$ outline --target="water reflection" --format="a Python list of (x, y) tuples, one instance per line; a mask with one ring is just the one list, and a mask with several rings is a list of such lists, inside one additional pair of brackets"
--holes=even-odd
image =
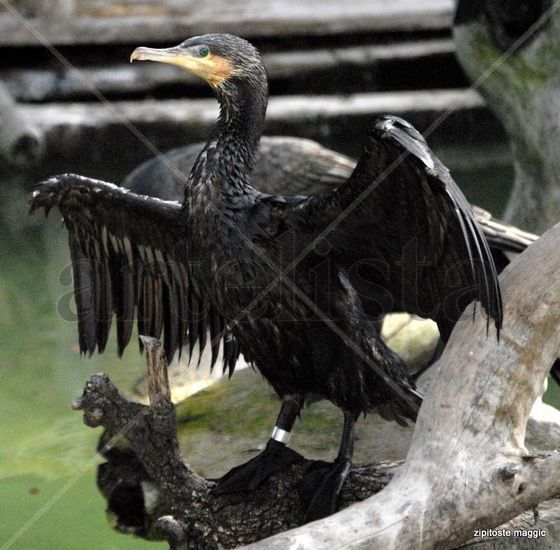
[(103, 356), (81, 359), (77, 350), (77, 333), (74, 324), (62, 320), (57, 313), (57, 301), (69, 289), (60, 283), (60, 275), (69, 263), (65, 232), (56, 216), (38, 225), (26, 215), (27, 194), (22, 187), (8, 186), (2, 185), (2, 238), (0, 243), (0, 375), (2, 382), (0, 389), (0, 475), (1, 497), (0, 546), (19, 535), (12, 548), (139, 548), (148, 543), (120, 535), (111, 530), (103, 513), (105, 504), (95, 485), (96, 467), (99, 461), (94, 452), (100, 432), (84, 427), (78, 414), (70, 410), (71, 401), (81, 393), (84, 382), (92, 372), (107, 371), (121, 388), (129, 387), (143, 374), (143, 363), (132, 348), (121, 361), (117, 361), (114, 346)]

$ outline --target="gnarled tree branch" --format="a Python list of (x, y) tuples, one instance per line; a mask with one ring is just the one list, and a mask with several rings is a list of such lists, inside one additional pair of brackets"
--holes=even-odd
[[(174, 406), (171, 401), (163, 349), (161, 343), (155, 339), (142, 337), (148, 363), (150, 407), (125, 400), (105, 374), (93, 375), (87, 383), (82, 396), (74, 402), (73, 408), (84, 411), (84, 422), (91, 427), (106, 427), (99, 450), (109, 461), (99, 469), (98, 483), (109, 504), (109, 510), (117, 515), (121, 530), (149, 538), (167, 538), (172, 548), (193, 549), (224, 547), (232, 548), (300, 525), (305, 511), (298, 492), (298, 484), (307, 469), (314, 462), (305, 460), (280, 473), (253, 492), (226, 496), (215, 496), (210, 492), (215, 482), (199, 477), (182, 461), (176, 435), (176, 419)], [(397, 464), (387, 463), (374, 468), (357, 468), (351, 473), (341, 496), (341, 506), (361, 500), (380, 490), (388, 483)]]

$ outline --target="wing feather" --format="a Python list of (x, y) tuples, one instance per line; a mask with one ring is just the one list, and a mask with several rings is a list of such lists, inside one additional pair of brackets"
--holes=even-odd
[[(192, 350), (197, 340), (201, 354), (207, 342), (206, 334), (210, 331), (212, 342), (212, 367), (216, 360), (220, 342), (226, 334), (221, 328), (225, 324), (206, 297), (195, 292), (195, 285), (189, 284), (187, 249), (184, 232), (184, 214), (179, 203), (138, 195), (109, 183), (70, 174), (51, 178), (37, 187), (30, 204), (31, 211), (43, 208), (46, 213), (55, 205), (60, 211), (69, 234), (69, 244), (73, 268), (75, 300), (77, 305), (79, 345), (82, 353), (102, 352), (106, 346), (114, 313), (116, 317), (118, 354), (122, 354), (131, 339), (135, 315), (140, 334), (160, 338), (163, 330), (164, 347), (168, 360), (189, 341)], [(230, 351), (228, 366), (236, 367)], [(228, 333), (228, 348), (236, 340)]]
[[(436, 320), (444, 337), (448, 335), (467, 304), (478, 299), (499, 332), (502, 322), (502, 305), (498, 277), (489, 247), (473, 210), (445, 167), (432, 152), (423, 137), (407, 122), (397, 117), (385, 116), (377, 120), (363, 150), (362, 156), (349, 179), (331, 191), (313, 195), (293, 208), (288, 215), (289, 223), (314, 241), (320, 238), (328, 240), (339, 262), (351, 273), (354, 266), (365, 260), (383, 261), (387, 272), (383, 278), (372, 269), (349, 276), (366, 304), (373, 304), (371, 314), (387, 313), (392, 310), (403, 310)], [(381, 287), (391, 295), (391, 306), (382, 305), (364, 295), (364, 272), (375, 284), (376, 288)]]

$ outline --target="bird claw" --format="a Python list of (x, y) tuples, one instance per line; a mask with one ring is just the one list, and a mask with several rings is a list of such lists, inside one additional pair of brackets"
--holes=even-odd
[(272, 475), (281, 471), (290, 465), (303, 460), (303, 456), (283, 444), (271, 439), (268, 442), (264, 450), (258, 455), (242, 465), (235, 467), (218, 480), (216, 485), (212, 490), (213, 495), (219, 495), (238, 492), (254, 490)]
[(309, 468), (299, 486), (300, 495), (303, 501), (309, 503), (304, 520), (305, 524), (328, 516), (336, 512), (338, 498), (343, 485), (352, 465), (350, 460), (337, 460), (333, 463), (327, 463), (322, 461), (318, 461)]

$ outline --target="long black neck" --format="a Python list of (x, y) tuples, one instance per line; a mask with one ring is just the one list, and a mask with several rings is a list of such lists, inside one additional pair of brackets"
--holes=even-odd
[(227, 82), (216, 93), (220, 106), (220, 114), (210, 138), (193, 167), (186, 190), (185, 199), (192, 189), (201, 186), (206, 188), (205, 194), (211, 192), (210, 187), (222, 193), (236, 195), (250, 189), (248, 175), (253, 165), (264, 123), (268, 98), (266, 79), (233, 79)]
[(264, 126), (268, 97), (268, 91), (262, 82), (256, 82), (243, 80), (237, 82), (233, 81), (223, 90), (218, 91), (217, 95), (220, 105), (220, 114), (213, 135), (213, 139), (223, 146), (223, 155), (227, 156), (229, 161), (233, 159), (241, 163), (249, 171), (252, 167), (259, 142)]

